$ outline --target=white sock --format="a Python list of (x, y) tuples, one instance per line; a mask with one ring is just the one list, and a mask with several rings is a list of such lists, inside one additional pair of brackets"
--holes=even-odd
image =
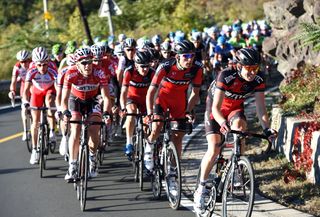
[(131, 136), (129, 137), (127, 137), (127, 144), (133, 144), (133, 137)]

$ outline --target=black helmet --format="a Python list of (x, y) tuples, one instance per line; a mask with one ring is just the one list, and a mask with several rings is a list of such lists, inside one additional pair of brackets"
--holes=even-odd
[(259, 52), (252, 48), (243, 48), (239, 50), (238, 50), (235, 57), (236, 62), (241, 64), (242, 65), (256, 65), (260, 64), (260, 56)]
[(132, 38), (126, 38), (123, 45), (124, 45), (124, 48), (135, 48), (137, 44), (136, 45), (136, 41)]
[(149, 64), (151, 59), (151, 57), (150, 52), (146, 51), (137, 51), (135, 54), (134, 58), (134, 62), (138, 64)]
[(151, 48), (147, 50), (149, 51), (151, 60), (159, 60), (160, 58), (160, 53), (156, 50)]
[(161, 50), (166, 51), (171, 51), (171, 46), (169, 42), (167, 41), (166, 41), (162, 43), (160, 47)]
[(194, 52), (195, 48), (193, 43), (188, 40), (184, 40), (179, 42), (178, 41), (175, 45), (175, 49), (174, 50), (177, 54), (192, 53)]

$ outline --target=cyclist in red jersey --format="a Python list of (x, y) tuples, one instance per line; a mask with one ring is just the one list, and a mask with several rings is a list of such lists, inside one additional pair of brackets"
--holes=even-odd
[[(195, 55), (194, 51), (195, 49), (193, 43), (187, 40), (184, 40), (175, 44), (175, 52), (177, 53), (176, 58), (163, 63), (158, 67), (155, 76), (153, 77), (151, 85), (148, 90), (146, 101), (147, 109), (147, 113), (149, 117), (153, 115), (155, 119), (162, 118), (164, 113), (169, 109), (170, 111), (170, 116), (175, 119), (185, 119), (188, 114), (192, 111), (199, 99), (199, 93), (202, 80), (203, 70), (202, 63), (194, 60)], [(153, 169), (153, 147), (159, 135), (163, 125), (161, 122), (156, 122), (152, 124), (152, 131), (149, 137), (146, 145), (144, 158), (146, 167), (149, 171)], [(182, 140), (185, 133), (185, 121), (181, 121), (178, 128), (173, 131), (172, 140), (175, 145), (176, 145), (179, 155), (181, 154), (182, 144)], [(188, 100), (187, 94), (187, 90), (191, 82), (192, 88), (191, 93)]]
[[(57, 72), (53, 69), (48, 67), (48, 62), (49, 57), (46, 49), (42, 47), (38, 47), (32, 50), (32, 61), (34, 62), (35, 68), (29, 68), (26, 77), (26, 82), (23, 94), (23, 104), (26, 109), (31, 105), (33, 107), (42, 107), (44, 104), (49, 107), (54, 107), (55, 103), (55, 98), (56, 92), (54, 84), (57, 76)], [(33, 149), (31, 155), (30, 164), (34, 164), (38, 162), (39, 157), (37, 147), (38, 130), (40, 118), (41, 110), (31, 110), (32, 119), (31, 132)], [(55, 133), (54, 131), (55, 127), (54, 112), (50, 110), (48, 112), (48, 119), (50, 130), (49, 136), (51, 141), (55, 141)], [(31, 92), (30, 103), (29, 100), (29, 96)]]
[[(67, 59), (67, 66), (62, 67), (58, 72), (58, 74), (56, 84), (56, 103), (57, 111), (55, 114), (57, 120), (58, 122), (61, 118), (62, 120), (62, 113), (63, 111), (61, 107), (61, 102), (63, 86), (65, 76), (67, 71), (74, 65), (75, 65), (74, 56), (73, 54), (68, 54)], [(62, 136), (59, 148), (59, 152), (62, 156), (66, 155), (68, 148), (68, 143), (67, 138), (65, 134), (65, 131), (66, 129), (64, 124), (60, 124), (60, 128), (62, 135)]]
[[(20, 97), (22, 97), (25, 84), (25, 82), (27, 71), (31, 62), (31, 54), (29, 51), (25, 50), (20, 50), (16, 55), (16, 57), (18, 61), (13, 68), (12, 75), (12, 77), (10, 87), (10, 91), (8, 95), (10, 99), (14, 99), (16, 95), (16, 85), (20, 80)], [(25, 110), (22, 105), (21, 114), (21, 115), (23, 126), (24, 132), (22, 138), (23, 142), (27, 139), (25, 122), (23, 120), (25, 120)], [(29, 100), (30, 95), (27, 99)]]
[[(146, 114), (146, 97), (147, 91), (155, 72), (150, 66), (150, 53), (147, 51), (137, 51), (134, 58), (135, 65), (127, 68), (124, 73), (123, 85), (122, 86), (120, 98), (120, 103), (123, 113), (138, 113), (137, 110), (138, 108), (141, 114)], [(126, 137), (127, 141), (125, 149), (125, 155), (131, 160), (133, 149), (133, 135), (135, 123), (135, 117), (131, 116), (127, 116), (125, 125), (126, 131)]]
[[(104, 112), (102, 116), (103, 116), (105, 120), (109, 119), (110, 105), (109, 101), (108, 80), (102, 68), (92, 64), (92, 60), (93, 56), (89, 48), (80, 48), (74, 53), (74, 58), (76, 65), (71, 67), (66, 73), (64, 81), (62, 97), (62, 107), (65, 123), (69, 118), (76, 121), (81, 120), (83, 111), (87, 111), (89, 114), (88, 121), (101, 121), (101, 107), (95, 98), (100, 90), (102, 98), (104, 102), (103, 107)], [(77, 159), (79, 150), (81, 126), (78, 124), (71, 124), (70, 130), (69, 147), (69, 168), (65, 177), (68, 182), (74, 181), (77, 169)], [(99, 130), (100, 126), (93, 125), (89, 127), (89, 146), (90, 152), (89, 156), (90, 166), (89, 177), (95, 177), (98, 175), (96, 155), (97, 147), (99, 143)]]
[[(194, 208), (197, 213), (202, 213), (204, 210), (204, 203), (205, 185), (208, 178), (208, 175), (212, 168), (215, 159), (220, 152), (221, 134), (227, 133), (230, 129), (244, 131), (248, 127), (244, 113), (244, 103), (245, 99), (249, 94), (254, 93), (256, 104), (256, 111), (265, 134), (271, 139), (276, 135), (276, 131), (270, 128), (269, 120), (266, 109), (264, 92), (265, 86), (264, 74), (259, 70), (260, 56), (256, 50), (248, 48), (243, 48), (237, 51), (235, 59), (237, 63), (236, 67), (232, 68), (227, 68), (220, 73), (215, 81), (213, 81), (208, 90), (205, 117), (205, 124), (206, 136), (208, 143), (208, 149), (203, 158), (201, 165), (200, 183), (194, 194)], [(243, 152), (243, 144), (240, 151)]]

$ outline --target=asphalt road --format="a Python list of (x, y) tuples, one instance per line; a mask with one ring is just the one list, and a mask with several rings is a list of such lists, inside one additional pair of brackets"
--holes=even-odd
[[(67, 164), (57, 152), (48, 156), (47, 168), (44, 172), (44, 176), (41, 180), (38, 165), (30, 165), (29, 160), (30, 156), (25, 145), (21, 140), (21, 135), (16, 138), (0, 143), (1, 148), (0, 157), (0, 184), (1, 188), (0, 201), (0, 216), (24, 216), (41, 217), (88, 216), (93, 217), (97, 216), (110, 217), (125, 216), (140, 217), (155, 216), (159, 217), (178, 216), (195, 216), (191, 211), (183, 207), (179, 211), (172, 210), (169, 206), (165, 195), (159, 200), (153, 200), (152, 193), (148, 190), (141, 192), (138, 187), (138, 183), (133, 182), (132, 168), (131, 165), (122, 154), (123, 142), (114, 143), (110, 148), (105, 158), (104, 164), (100, 169), (99, 177), (92, 179), (89, 183), (87, 207), (85, 212), (82, 212), (72, 184), (68, 184), (63, 180), (67, 169)], [(15, 111), (0, 114), (0, 139), (16, 134), (22, 131), (19, 111)], [(147, 182), (146, 187), (151, 186)]]

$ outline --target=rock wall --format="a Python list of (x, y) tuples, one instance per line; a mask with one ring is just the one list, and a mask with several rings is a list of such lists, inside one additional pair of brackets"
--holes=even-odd
[(278, 62), (278, 71), (283, 75), (289, 74), (293, 68), (297, 68), (305, 63), (319, 65), (320, 61), (320, 53), (312, 50), (312, 46), (310, 45), (306, 47), (301, 47), (301, 41), (291, 39), (299, 32), (300, 24), (304, 22), (309, 23), (320, 24), (320, 0), (277, 0), (264, 3), (264, 12), (272, 28), (272, 36), (266, 39), (263, 44), (263, 51), (275, 58)]

